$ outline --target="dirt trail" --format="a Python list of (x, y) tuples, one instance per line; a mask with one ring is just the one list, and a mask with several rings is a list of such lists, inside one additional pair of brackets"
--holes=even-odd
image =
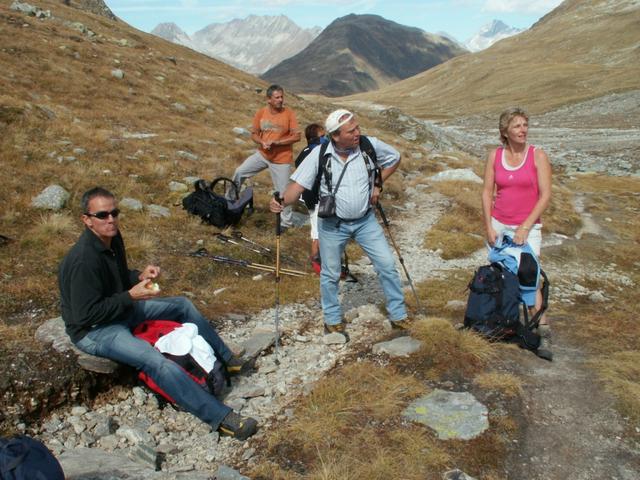
[[(640, 478), (640, 450), (632, 448), (629, 439), (625, 439), (625, 420), (615, 411), (614, 398), (603, 390), (593, 371), (587, 364), (589, 359), (585, 353), (570, 337), (567, 332), (579, 325), (580, 318), (569, 317), (553, 317), (553, 304), (550, 304), (550, 320), (553, 328), (554, 352), (553, 362), (546, 362), (526, 352), (517, 352), (511, 364), (513, 369), (524, 381), (524, 422), (526, 426), (518, 442), (519, 447), (507, 463), (508, 478), (521, 478), (547, 480), (594, 480), (598, 479), (636, 480)], [(580, 242), (584, 233), (600, 236), (603, 230), (584, 209), (584, 195), (579, 195), (576, 201), (576, 211), (581, 215), (584, 226), (572, 241)], [(593, 237), (586, 241), (599, 241)]]
[(524, 381), (524, 413), (526, 427), (521, 436), (517, 453), (507, 461), (508, 478), (520, 479), (561, 480), (567, 479), (578, 480), (614, 479), (629, 480), (640, 478), (640, 452), (631, 450), (624, 441), (624, 421), (614, 409), (614, 400), (599, 387), (593, 373), (585, 364), (587, 360), (584, 353), (563, 334), (576, 322), (573, 318), (550, 318), (554, 323), (554, 362), (546, 362), (520, 351), (513, 364), (514, 370)]

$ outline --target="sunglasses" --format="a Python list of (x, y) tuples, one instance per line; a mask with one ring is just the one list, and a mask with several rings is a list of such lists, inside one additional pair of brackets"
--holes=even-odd
[(101, 220), (104, 220), (111, 216), (114, 218), (118, 217), (120, 213), (120, 210), (116, 208), (110, 211), (100, 211), (96, 213), (85, 213), (85, 215), (92, 217), (94, 217)]

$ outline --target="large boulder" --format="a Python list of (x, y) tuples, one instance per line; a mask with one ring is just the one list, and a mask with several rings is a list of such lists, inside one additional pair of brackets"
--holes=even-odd
[(54, 184), (47, 187), (37, 196), (32, 199), (31, 205), (36, 208), (56, 211), (62, 209), (65, 205), (70, 195), (63, 187)]

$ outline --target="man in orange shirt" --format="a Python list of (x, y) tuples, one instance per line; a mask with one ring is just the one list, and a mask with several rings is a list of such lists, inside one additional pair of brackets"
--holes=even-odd
[[(284, 106), (284, 89), (278, 85), (272, 85), (266, 90), (267, 106), (257, 111), (254, 117), (251, 137), (253, 141), (259, 145), (257, 151), (246, 159), (235, 171), (233, 177), (234, 182), (239, 186), (247, 179), (268, 168), (276, 191), (284, 192), (288, 184), (291, 166), (293, 160), (292, 145), (300, 140), (301, 136), (295, 113), (289, 108)], [(286, 228), (292, 226), (291, 215), (291, 207), (286, 207), (281, 214), (282, 226)]]

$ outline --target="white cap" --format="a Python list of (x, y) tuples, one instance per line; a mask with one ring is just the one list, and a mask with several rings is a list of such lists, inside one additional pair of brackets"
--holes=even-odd
[(330, 134), (335, 132), (342, 126), (348, 122), (353, 118), (353, 114), (349, 111), (345, 109), (338, 109), (329, 114), (326, 120), (325, 125), (326, 131)]

